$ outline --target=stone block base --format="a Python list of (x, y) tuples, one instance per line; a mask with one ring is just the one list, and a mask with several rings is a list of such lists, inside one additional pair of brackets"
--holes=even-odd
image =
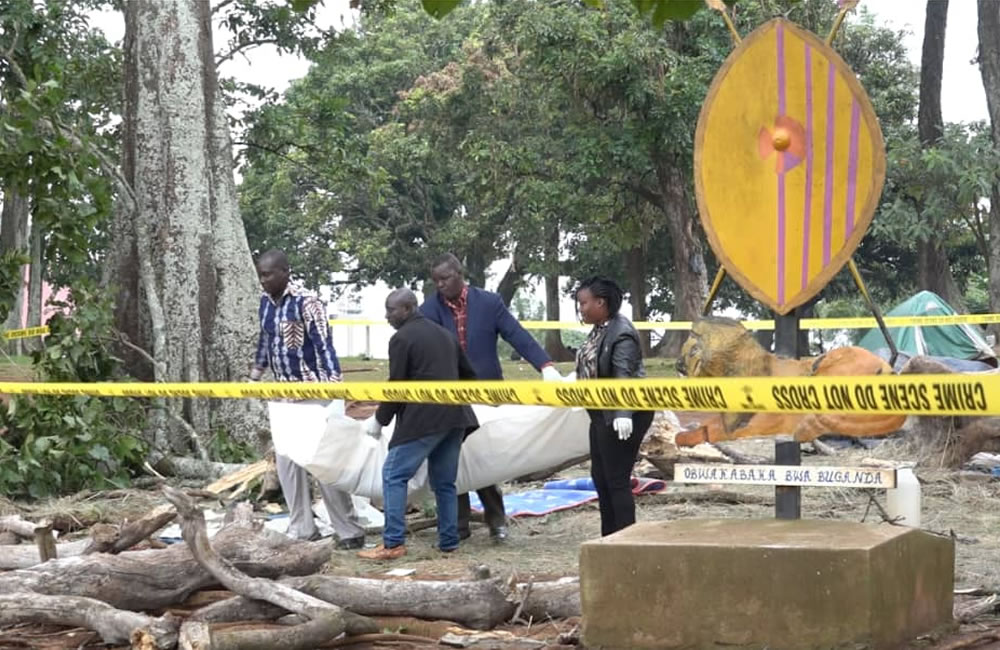
[(641, 523), (608, 537), (582, 544), (580, 560), (583, 642), (587, 648), (763, 648), (796, 650), (849, 647), (894, 648), (952, 620), (954, 541), (909, 528), (824, 520), (761, 520), (685, 520)]

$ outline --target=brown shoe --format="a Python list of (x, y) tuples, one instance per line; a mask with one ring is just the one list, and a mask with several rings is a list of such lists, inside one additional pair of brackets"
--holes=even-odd
[(406, 554), (406, 549), (405, 545), (401, 545), (389, 548), (387, 548), (380, 544), (375, 548), (358, 552), (358, 557), (370, 560), (382, 561), (398, 559)]

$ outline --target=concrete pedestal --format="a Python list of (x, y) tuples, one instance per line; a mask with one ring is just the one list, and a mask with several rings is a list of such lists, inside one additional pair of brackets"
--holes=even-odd
[(955, 547), (951, 540), (905, 527), (822, 520), (683, 520), (667, 522), (642, 522), (611, 536), (582, 544), (580, 560), (583, 642), (587, 648), (761, 648), (798, 650), (850, 647), (894, 648), (951, 620)]

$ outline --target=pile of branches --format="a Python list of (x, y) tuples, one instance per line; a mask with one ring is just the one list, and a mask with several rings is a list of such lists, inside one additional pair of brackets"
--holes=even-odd
[[(332, 554), (331, 541), (309, 542), (294, 540), (255, 523), (249, 502), (231, 510), (221, 530), (209, 541), (203, 512), (186, 492), (169, 486), (162, 488), (167, 504), (118, 529), (95, 526), (89, 539), (55, 545), (50, 528), (13, 516), (0, 518), (0, 532), (33, 540), (34, 544), (0, 545), (0, 568), (13, 569), (0, 574), (0, 627), (30, 623), (88, 628), (109, 644), (127, 644), (145, 650), (179, 648), (206, 650), (266, 648), (287, 650), (388, 640), (433, 643), (438, 639), (381, 634), (374, 616), (406, 616), (432, 620), (447, 620), (475, 630), (488, 630), (513, 619), (546, 620), (580, 616), (579, 585), (575, 578), (525, 584), (486, 577), (452, 581), (371, 579), (317, 574)], [(184, 543), (141, 550), (127, 550), (179, 517)], [(196, 591), (222, 587), (232, 594), (183, 616), (173, 613)], [(233, 626), (232, 622), (258, 622), (253, 626)]]

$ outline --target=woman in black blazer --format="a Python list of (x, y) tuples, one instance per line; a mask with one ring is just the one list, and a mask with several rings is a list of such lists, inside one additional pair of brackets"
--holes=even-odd
[[(635, 507), (631, 484), (631, 474), (642, 440), (654, 417), (653, 411), (605, 410), (590, 409), (589, 413), (591, 421), (589, 433), (591, 457), (591, 474), (598, 494), (602, 537), (635, 523)], [(630, 320), (619, 312), (624, 294), (613, 280), (596, 276), (582, 281), (575, 292), (579, 314), (584, 323), (594, 327), (577, 352), (576, 373), (579, 380), (599, 378), (640, 378), (645, 376), (639, 337)]]

